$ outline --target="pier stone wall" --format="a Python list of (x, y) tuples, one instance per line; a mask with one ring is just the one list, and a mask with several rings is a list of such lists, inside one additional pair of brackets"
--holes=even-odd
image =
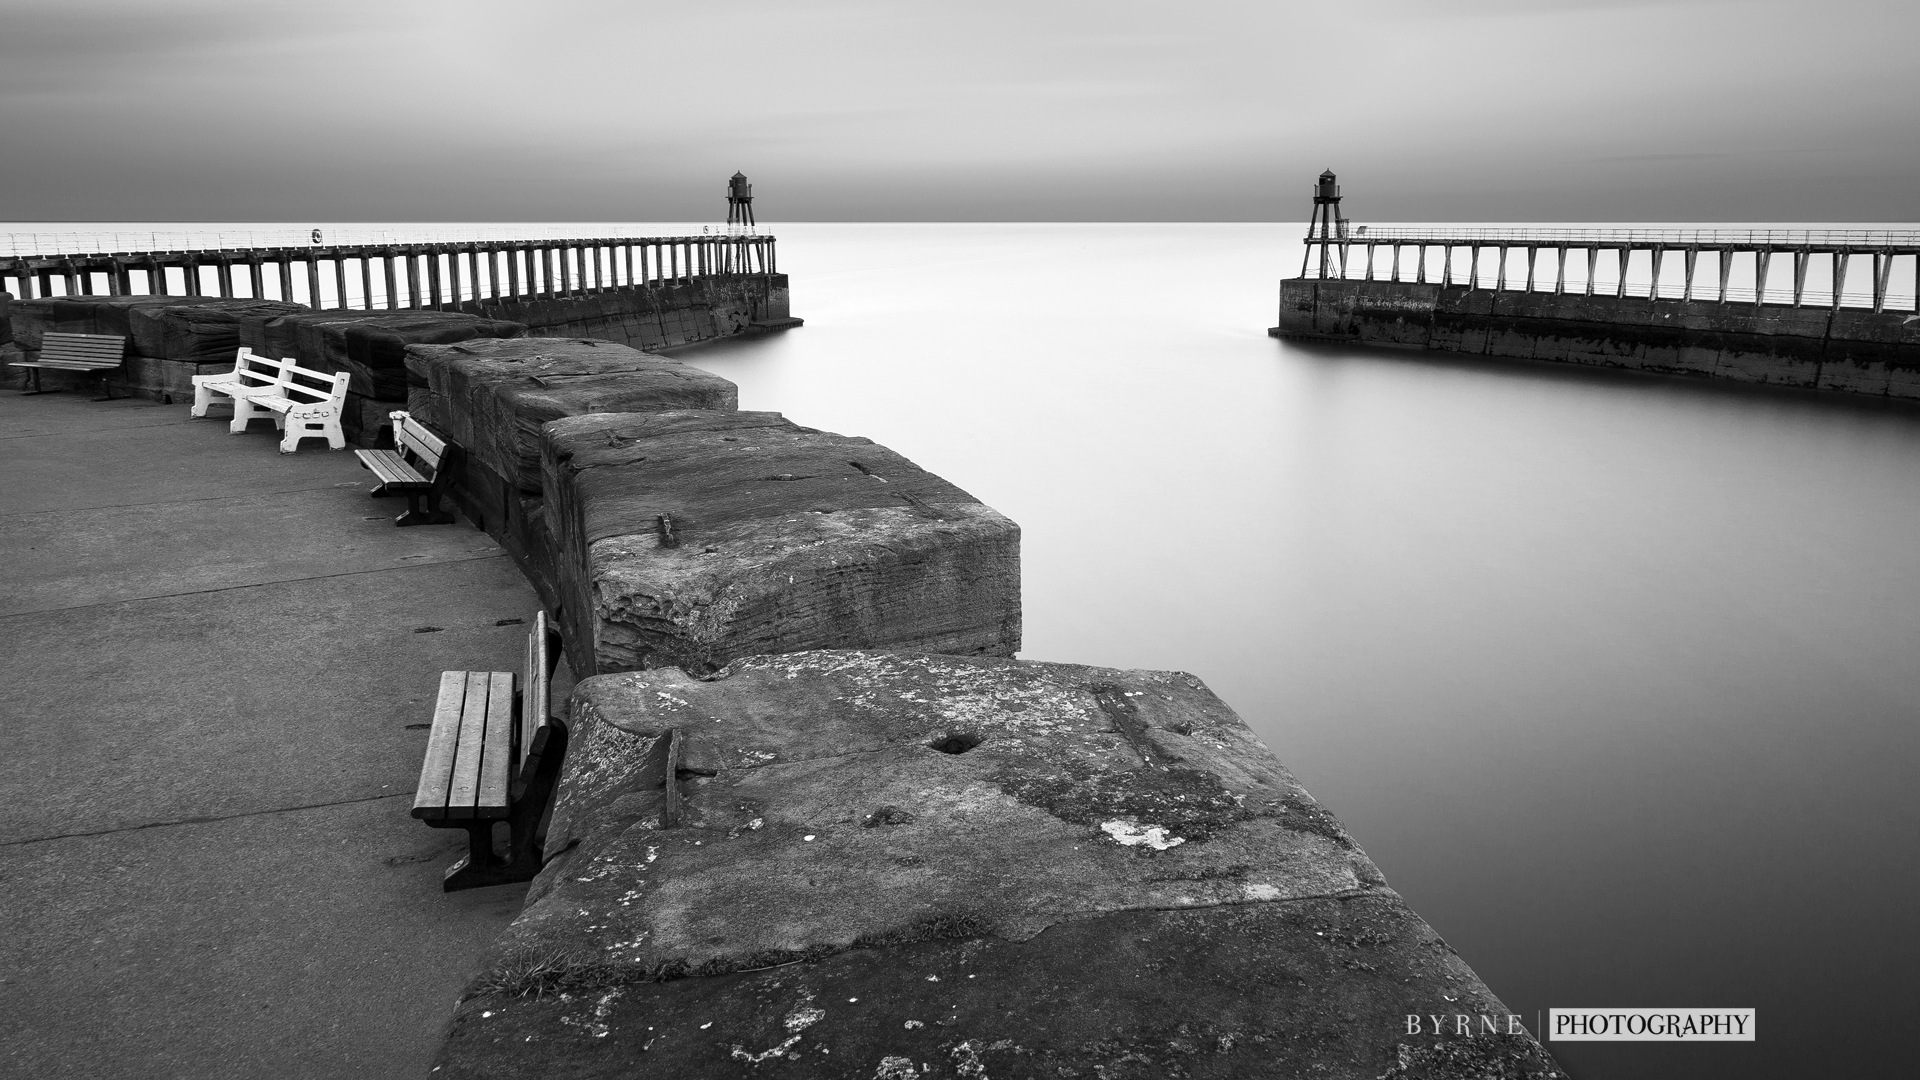
[(524, 324), (532, 336), (568, 338), (602, 338), (648, 351), (763, 330), (779, 329), (800, 324), (790, 315), (788, 275), (777, 274), (714, 274), (679, 281), (607, 289), (557, 297), (521, 297), (464, 303), (459, 309)]
[(730, 381), (675, 360), (613, 342), (590, 339), (475, 339), (452, 345), (412, 344), (406, 350), (409, 413), (462, 446), (464, 454), (453, 481), (452, 496), (468, 519), (491, 534), (517, 560), (551, 609), (558, 610), (562, 603), (554, 562), (556, 550), (546, 523), (541, 445), (542, 427), (549, 421), (575, 415), (684, 409), (731, 410), (737, 406), (738, 390)]
[[(5, 324), (27, 359), (37, 354), (46, 332), (97, 334), (129, 338), (128, 355), (121, 369), (108, 376), (114, 393), (190, 403), (193, 393), (191, 376), (231, 371), (244, 320), (307, 311), (303, 306), (275, 301), (213, 297), (79, 296), (12, 301)], [(40, 379), (45, 388), (86, 389), (94, 376), (44, 369)], [(24, 369), (8, 370), (10, 376), (23, 376)]]
[[(163, 400), (191, 400), (191, 375), (230, 371), (238, 345), (324, 371), (348, 370), (353, 375), (342, 429), (351, 443), (372, 446), (388, 440), (386, 415), (408, 400), (404, 354), (407, 344), (447, 344), (474, 339), (528, 336), (577, 340), (592, 337), (648, 351), (800, 325), (790, 314), (788, 276), (776, 273), (711, 273), (639, 285), (581, 289), (554, 296), (499, 297), (418, 308), (315, 310), (298, 303), (212, 296), (66, 296), (15, 301), (0, 325), (14, 339), (8, 359), (31, 358), (46, 331), (126, 335), (133, 339), (125, 370), (110, 377), (115, 391)], [(75, 373), (45, 371), (41, 381), (50, 388), (83, 388), (87, 379)], [(12, 384), (24, 385), (23, 369), (2, 369)]]
[[(958, 1076), (1550, 1078), (1563, 1075), (1470, 969), (1385, 883), (1375, 865), (1226, 706), (1192, 675), (972, 657), (825, 650), (743, 659), (702, 680), (671, 669), (595, 677), (578, 684), (569, 707), (575, 732), (548, 838), (552, 858), (461, 1004), (435, 1070), (447, 1078), (626, 1077), (640, 1060), (650, 1075), (733, 1076), (761, 1067), (801, 1078)], [(1408, 1034), (1408, 1014), (1498, 1018), (1489, 1031)]]
[(1920, 400), (1920, 324), (1899, 313), (1862, 310), (1492, 290), (1400, 282), (1302, 278), (1282, 281), (1277, 336), (1520, 358)]

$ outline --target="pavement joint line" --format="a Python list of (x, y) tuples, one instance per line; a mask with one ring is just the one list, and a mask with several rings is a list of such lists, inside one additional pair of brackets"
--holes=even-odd
[[(277, 495), (296, 494), (335, 489), (341, 486), (341, 481), (316, 486), (234, 495), (220, 495), (181, 499), (167, 499), (121, 504), (109, 504), (27, 511), (6, 515), (1, 520), (12, 518), (25, 518), (43, 514), (82, 513), (101, 510), (189, 504)], [(356, 488), (364, 485), (355, 483)]]
[(411, 797), (414, 792), (394, 792), (386, 794), (334, 801), (236, 812), (231, 814), (199, 816), (98, 830), (60, 834), (8, 841), (0, 841), (0, 849), (67, 839), (95, 837), (183, 825), (212, 823), (249, 817), (359, 804), (394, 798)]
[(468, 562), (511, 557), (504, 550), (493, 553), (463, 558), (453, 558), (415, 563), (411, 565), (391, 566), (250, 583), (238, 585), (134, 597), (124, 597), (70, 606), (5, 613), (0, 613), (0, 620), (80, 610), (87, 608), (183, 598), (184, 597), (259, 588), (274, 585), (331, 579), (413, 569), (428, 566), (458, 565)]

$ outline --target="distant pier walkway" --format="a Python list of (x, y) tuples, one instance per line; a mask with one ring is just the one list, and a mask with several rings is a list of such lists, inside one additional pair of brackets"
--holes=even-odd
[(141, 295), (242, 297), (301, 303), (316, 310), (443, 309), (481, 300), (527, 300), (582, 296), (617, 289), (684, 283), (703, 277), (777, 274), (775, 237), (734, 227), (716, 233), (684, 236), (291, 245), (124, 252), (0, 254), (0, 289), (21, 300), (52, 296)]
[(1915, 279), (1920, 258), (1920, 231), (1825, 230), (1488, 228), (1355, 225), (1343, 220), (1308, 233), (1300, 277), (1426, 283), (1492, 290), (1735, 303), (1861, 308), (1876, 312), (1915, 310)]

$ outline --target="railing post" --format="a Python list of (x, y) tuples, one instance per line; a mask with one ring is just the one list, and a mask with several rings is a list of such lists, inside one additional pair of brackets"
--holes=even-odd
[(306, 274), (309, 290), (309, 305), (313, 310), (318, 311), (323, 309), (323, 301), (317, 254), (310, 252), (305, 254)]
[(1850, 253), (1843, 251), (1836, 251), (1832, 257), (1832, 267), (1831, 310), (1837, 312), (1841, 307), (1844, 284)]
[(256, 252), (250, 252), (247, 257), (250, 287), (253, 299), (260, 299), (264, 297), (264, 274), (261, 256)]
[(1625, 299), (1627, 295), (1627, 282), (1632, 248), (1630, 244), (1621, 246), (1618, 250), (1618, 275), (1616, 299)]
[(1724, 305), (1728, 302), (1729, 282), (1732, 250), (1729, 246), (1718, 249), (1717, 254), (1719, 272), (1718, 295), (1717, 303)]
[(1697, 262), (1698, 246), (1690, 245), (1685, 249), (1684, 258), (1684, 267), (1686, 279), (1683, 289), (1682, 302), (1691, 302), (1693, 293), (1694, 277)]
[(1810, 257), (1810, 250), (1802, 246), (1794, 252), (1794, 274), (1793, 305), (1796, 309), (1802, 306), (1805, 280)]
[(397, 310), (399, 307), (395, 264), (395, 248), (386, 248), (380, 257), (383, 271), (385, 291), (385, 308)]
[(1767, 285), (1767, 279), (1770, 267), (1771, 249), (1764, 246), (1756, 252), (1755, 289), (1754, 305), (1757, 310), (1764, 302)]
[(410, 308), (417, 310), (422, 309), (422, 288), (418, 245), (408, 245), (405, 250), (409, 304)]
[(1874, 264), (1874, 286), (1872, 302), (1872, 312), (1879, 313), (1884, 311), (1892, 259), (1891, 252), (1877, 252), (1873, 254)]

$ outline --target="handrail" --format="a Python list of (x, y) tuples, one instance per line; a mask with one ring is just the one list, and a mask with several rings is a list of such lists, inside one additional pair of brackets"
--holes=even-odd
[(1345, 235), (1326, 236), (1308, 235), (1305, 244), (1357, 244), (1371, 242), (1422, 242), (1439, 245), (1450, 241), (1560, 246), (1669, 244), (1699, 246), (1772, 246), (1781, 248), (1836, 245), (1862, 249), (1898, 247), (1920, 247), (1920, 230), (1771, 230), (1635, 228), (1537, 228), (1350, 225)]
[[(337, 247), (377, 247), (440, 244), (480, 244), (582, 242), (583, 226), (560, 223), (544, 228), (522, 224), (502, 226), (460, 225), (445, 228), (430, 225), (372, 228), (339, 225), (267, 227), (256, 229), (116, 229), (0, 232), (0, 257), (57, 258), (68, 254), (230, 252), (275, 248)], [(772, 235), (755, 227), (682, 223), (665, 227), (669, 231), (644, 233), (628, 229), (602, 235), (602, 242), (726, 237), (764, 240)]]

